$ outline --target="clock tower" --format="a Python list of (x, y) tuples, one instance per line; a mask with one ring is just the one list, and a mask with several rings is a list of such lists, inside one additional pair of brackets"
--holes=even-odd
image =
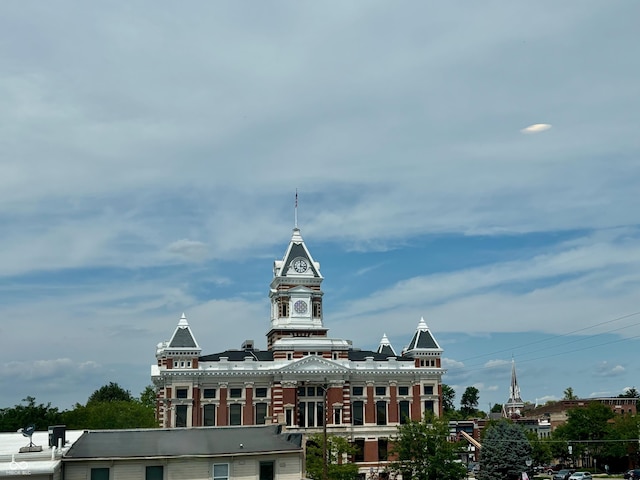
[(323, 293), (321, 289), (322, 278), (319, 262), (314, 261), (306, 246), (297, 226), (293, 230), (293, 234), (283, 259), (274, 261), (273, 278), (270, 287), (271, 314), (270, 329), (267, 335), (268, 350), (276, 340), (286, 337), (326, 337), (327, 331), (323, 324), (322, 315), (322, 299)]

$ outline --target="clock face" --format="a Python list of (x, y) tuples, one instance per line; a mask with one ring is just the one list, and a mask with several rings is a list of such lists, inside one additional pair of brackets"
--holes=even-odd
[(303, 273), (307, 271), (308, 267), (308, 262), (304, 259), (301, 258), (294, 260), (293, 265), (294, 270), (299, 273)]
[(304, 300), (299, 300), (294, 303), (294, 308), (295, 312), (299, 314), (303, 314), (307, 312), (307, 304)]

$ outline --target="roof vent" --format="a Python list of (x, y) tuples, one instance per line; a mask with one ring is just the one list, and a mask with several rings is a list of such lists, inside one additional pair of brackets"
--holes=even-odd
[(253, 350), (254, 348), (254, 341), (252, 340), (245, 340), (242, 345), (242, 349), (245, 350)]

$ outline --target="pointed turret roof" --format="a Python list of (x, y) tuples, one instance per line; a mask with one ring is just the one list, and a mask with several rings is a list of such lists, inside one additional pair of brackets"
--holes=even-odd
[(191, 331), (184, 312), (180, 319), (172, 337), (168, 345), (169, 349), (194, 349), (201, 350)]
[(421, 318), (415, 333), (405, 352), (406, 353), (414, 351), (425, 351), (427, 350), (432, 351), (436, 350), (441, 352), (442, 350), (431, 333), (423, 317)]
[[(296, 226), (293, 230), (292, 236), (282, 261), (274, 261), (274, 276), (279, 277), (294, 276), (302, 274), (306, 276), (312, 275), (313, 277), (321, 279), (323, 278), (320, 272), (320, 263), (314, 261), (308, 249), (305, 244), (300, 232), (300, 229)], [(306, 260), (308, 269), (303, 272), (297, 272), (293, 267), (293, 261), (300, 258)]]
[(377, 353), (386, 355), (396, 357), (397, 355), (385, 333), (382, 338), (376, 352)]

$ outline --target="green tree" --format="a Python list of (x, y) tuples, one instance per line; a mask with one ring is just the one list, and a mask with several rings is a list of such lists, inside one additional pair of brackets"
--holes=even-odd
[(573, 400), (577, 399), (577, 396), (575, 395), (572, 387), (568, 387), (564, 390), (563, 395), (563, 400)]
[(125, 402), (133, 401), (134, 399), (129, 391), (124, 389), (116, 383), (110, 382), (109, 384), (103, 386), (92, 393), (87, 402), (87, 404), (99, 402), (127, 401)]
[(16, 432), (19, 428), (23, 428), (32, 425), (36, 426), (36, 430), (46, 430), (48, 426), (62, 423), (62, 415), (56, 407), (51, 407), (51, 403), (43, 404), (36, 404), (35, 397), (27, 396), (21, 403), (11, 408), (6, 408), (0, 409), (0, 431), (9, 432)]
[(140, 395), (140, 400), (139, 400), (142, 405), (155, 411), (156, 403), (156, 391), (154, 386), (148, 384)]
[(615, 415), (613, 418), (613, 423), (609, 425), (610, 429), (609, 436), (610, 441), (606, 443), (602, 453), (604, 458), (617, 459), (622, 459), (626, 457), (633, 459), (638, 458), (639, 451), (638, 444), (638, 432), (640, 432), (640, 415)]
[(85, 406), (77, 404), (73, 410), (65, 412), (63, 416), (65, 424), (71, 429), (116, 429), (139, 428), (148, 428), (157, 427), (158, 425), (153, 411), (139, 402), (134, 400), (130, 401), (116, 401), (93, 402), (89, 403)]
[(455, 410), (454, 402), (456, 393), (454, 389), (450, 386), (446, 384), (442, 384), (442, 393), (443, 411), (445, 415), (449, 414)]
[(487, 427), (482, 444), (481, 457), (481, 468), (477, 476), (478, 480), (515, 480), (521, 478), (521, 473), (527, 470), (526, 459), (532, 459), (532, 448), (522, 428), (506, 420), (503, 420)]
[(535, 431), (526, 431), (525, 433), (532, 449), (531, 453), (532, 465), (545, 465), (550, 463), (554, 457), (551, 450), (551, 442), (547, 439), (540, 439)]
[(479, 401), (479, 391), (476, 387), (470, 386), (465, 389), (465, 390), (461, 398), (461, 413), (466, 416), (470, 416), (476, 414)]
[(501, 413), (504, 405), (497, 403), (493, 405), (490, 411), (492, 413)]
[(448, 422), (445, 418), (426, 416), (423, 421), (411, 421), (398, 427), (397, 435), (393, 440), (393, 450), (396, 460), (390, 464), (390, 468), (394, 471), (402, 473), (403, 478), (409, 478), (413, 480), (459, 480), (465, 476), (466, 472), (465, 466), (458, 462), (459, 452), (463, 447), (462, 442), (451, 442)]
[(625, 389), (624, 393), (621, 394), (617, 397), (622, 398), (640, 398), (640, 394), (638, 391), (635, 387), (632, 387)]
[(158, 423), (155, 417), (155, 410), (150, 404), (152, 398), (155, 406), (155, 393), (152, 386), (146, 387), (141, 394), (140, 400), (134, 398), (128, 390), (126, 390), (116, 383), (110, 382), (92, 393), (88, 399), (86, 405), (76, 404), (72, 410), (63, 412), (64, 423), (71, 429), (116, 429), (157, 427)]
[(596, 458), (601, 457), (604, 446), (604, 442), (610, 434), (609, 420), (613, 418), (614, 414), (611, 409), (607, 406), (597, 402), (590, 402), (586, 407), (572, 408), (567, 411), (567, 420), (565, 424), (558, 427), (554, 432), (554, 438), (567, 441), (578, 441), (572, 447), (572, 456), (582, 456), (588, 448), (591, 455)]
[[(356, 452), (356, 447), (349, 443), (346, 438), (334, 435), (327, 435), (327, 470), (328, 478), (332, 480), (352, 480), (357, 478), (358, 474), (358, 466), (354, 463), (343, 463), (343, 457), (346, 455), (354, 455)], [(306, 467), (307, 477), (313, 480), (321, 480), (323, 477), (323, 434), (314, 434), (307, 440), (306, 457)]]

